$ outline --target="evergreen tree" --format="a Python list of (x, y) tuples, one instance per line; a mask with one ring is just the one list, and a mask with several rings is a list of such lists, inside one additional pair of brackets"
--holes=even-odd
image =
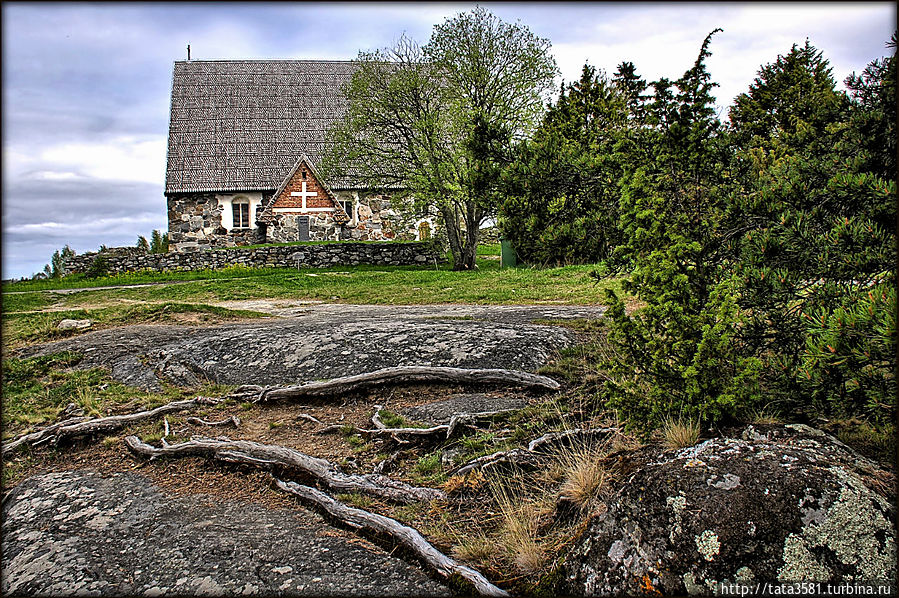
[(65, 272), (65, 261), (77, 254), (66, 244), (62, 249), (54, 252), (51, 258), (50, 269), (48, 275), (53, 278), (59, 278), (63, 276)]
[[(762, 68), (759, 79), (730, 115), (734, 138), (748, 144), (734, 152), (736, 183), (729, 219), (742, 233), (731, 240), (737, 256), (730, 268), (740, 283), (740, 305), (749, 317), (741, 332), (741, 342), (768, 362), (766, 385), (771, 397), (790, 409), (843, 415), (865, 413), (878, 420), (892, 419), (896, 410), (892, 366), (895, 355), (895, 157), (886, 158), (877, 144), (894, 130), (894, 121), (883, 117), (889, 102), (874, 101), (880, 92), (896, 84), (878, 79), (889, 74), (889, 61), (869, 65), (866, 77), (852, 80), (857, 90), (851, 100), (836, 90), (827, 61), (810, 44)], [(890, 180), (879, 177), (893, 168)]]
[(635, 269), (622, 285), (647, 305), (629, 316), (622, 300), (609, 290), (610, 339), (618, 354), (609, 365), (612, 378), (607, 385), (610, 406), (619, 410), (632, 427), (650, 429), (670, 415), (715, 421), (735, 413), (738, 408), (758, 395), (759, 360), (742, 355), (735, 341), (742, 320), (736, 301), (736, 282), (720, 268), (727, 255), (721, 227), (726, 208), (726, 195), (723, 191), (723, 147), (711, 92), (715, 85), (704, 67), (714, 30), (705, 38), (694, 66), (672, 85), (665, 78), (654, 83), (655, 94), (649, 107), (648, 122), (653, 128), (654, 151), (651, 159), (638, 169), (625, 187), (621, 202), (621, 221), (625, 240), (619, 251), (631, 257)]
[(779, 55), (775, 62), (762, 67), (748, 92), (737, 96), (728, 116), (733, 127), (735, 145), (745, 149), (758, 146), (763, 149), (795, 149), (807, 147), (825, 134), (827, 126), (839, 120), (848, 103), (845, 95), (836, 91), (831, 67), (821, 52), (807, 40), (803, 46), (794, 45), (786, 55)]
[(169, 250), (168, 237), (168, 233), (162, 233), (158, 230), (154, 229), (151, 234), (150, 247), (150, 253), (165, 253)]
[(521, 143), (517, 149), (515, 161), (505, 169), (502, 180), (505, 199), (501, 207), (501, 227), (523, 261), (542, 264), (575, 263), (593, 263), (608, 259), (619, 240), (617, 224), (619, 196), (618, 182), (630, 161), (622, 156), (618, 145), (630, 124), (625, 96), (591, 65), (585, 64), (579, 81), (563, 87), (556, 102), (550, 106), (533, 140)]
[(150, 245), (147, 239), (143, 235), (139, 235), (138, 239), (136, 243), (136, 248), (148, 252), (150, 251)]
[(637, 74), (635, 65), (631, 62), (626, 61), (619, 64), (616, 71), (613, 76), (612, 81), (613, 85), (623, 94), (627, 105), (628, 113), (630, 117), (640, 123), (644, 122), (645, 118), (645, 107), (646, 101), (650, 98), (645, 93), (648, 88), (647, 82)]

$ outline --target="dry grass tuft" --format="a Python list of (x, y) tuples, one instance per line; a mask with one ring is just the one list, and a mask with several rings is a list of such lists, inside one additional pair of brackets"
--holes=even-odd
[(782, 423), (782, 419), (776, 413), (765, 408), (750, 410), (749, 417), (750, 422), (754, 424), (775, 424)]
[(614, 478), (614, 473), (606, 464), (605, 459), (608, 453), (609, 441), (597, 445), (590, 443), (576, 444), (565, 449), (559, 455), (559, 463), (563, 471), (562, 482), (559, 492), (559, 497), (577, 506), (583, 511), (589, 510), (596, 505), (598, 499), (609, 491), (610, 485)]
[(499, 531), (499, 542), (513, 562), (522, 572), (529, 573), (539, 570), (547, 558), (546, 550), (538, 540), (541, 516), (551, 511), (543, 497), (528, 500), (524, 497), (520, 480), (506, 478), (490, 477), (489, 486), (494, 499), (499, 508), (502, 520)]
[(679, 417), (677, 419), (669, 418), (663, 423), (662, 432), (665, 446), (672, 449), (683, 448), (695, 445), (698, 441), (700, 432), (700, 424), (698, 420), (686, 419)]
[(569, 470), (560, 490), (560, 496), (584, 509), (589, 508), (595, 500), (607, 487), (612, 475), (598, 457), (592, 458), (586, 457), (573, 464)]
[(457, 544), (453, 546), (452, 551), (453, 556), (458, 559), (467, 562), (487, 562), (495, 555), (496, 549), (496, 544), (483, 533), (479, 533), (472, 537), (466, 537), (460, 538)]

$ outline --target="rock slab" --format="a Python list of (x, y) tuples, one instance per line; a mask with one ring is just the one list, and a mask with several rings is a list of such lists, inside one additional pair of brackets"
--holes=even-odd
[(658, 592), (667, 595), (717, 594), (721, 583), (878, 582), (896, 584), (895, 490), (890, 476), (825, 433), (802, 425), (781, 426), (749, 426), (737, 438), (717, 438), (677, 451), (646, 450), (643, 461), (632, 464), (630, 473), (618, 482), (621, 489), (608, 503), (608, 510), (594, 519), (566, 559), (563, 594), (585, 596), (628, 595)]
[(323, 305), (304, 307), (287, 317), (206, 327), (167, 325), (138, 325), (91, 332), (65, 340), (25, 348), (16, 353), (22, 357), (65, 351), (80, 352), (84, 357), (78, 367), (105, 367), (120, 382), (155, 391), (161, 390), (163, 382), (191, 388), (207, 381), (228, 384), (288, 385), (365, 373), (388, 367), (405, 366), (443, 366), (469, 368), (501, 368), (536, 372), (554, 352), (575, 342), (575, 334), (566, 328), (533, 324), (529, 320), (549, 314), (567, 313), (581, 315), (601, 313), (601, 309), (571, 308), (539, 308), (528, 306), (473, 306), (462, 311), (438, 306), (365, 306)]
[(254, 503), (227, 501), (207, 496), (168, 497), (143, 476), (132, 473), (102, 474), (86, 470), (36, 475), (14, 488), (3, 504), (2, 578), (0, 595), (83, 596), (159, 596), (168, 595), (217, 596), (259, 595), (304, 596), (449, 596), (449, 590), (412, 565), (391, 556), (383, 550), (324, 524), (320, 518), (304, 510), (270, 509)]

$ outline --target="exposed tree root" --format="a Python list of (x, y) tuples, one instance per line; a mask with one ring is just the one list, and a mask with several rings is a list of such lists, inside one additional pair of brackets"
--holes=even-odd
[[(334, 396), (348, 393), (375, 386), (391, 384), (419, 383), (480, 384), (487, 385), (520, 386), (534, 389), (557, 390), (561, 387), (557, 381), (547, 377), (520, 371), (501, 369), (468, 369), (445, 367), (404, 366), (383, 369), (359, 375), (337, 378), (324, 382), (312, 382), (304, 385), (285, 387), (268, 387), (259, 391), (256, 402), (281, 399), (291, 399), (321, 396)], [(247, 386), (240, 389), (242, 397), (255, 388)]]
[(455, 475), (463, 475), (475, 469), (486, 469), (502, 463), (511, 463), (517, 465), (536, 466), (542, 451), (537, 451), (547, 445), (558, 445), (577, 440), (592, 439), (598, 437), (607, 437), (612, 434), (620, 434), (620, 428), (607, 428), (577, 429), (547, 434), (531, 441), (526, 449), (516, 448), (506, 451), (501, 451), (473, 459), (464, 464), (451, 473)]
[(189, 424), (199, 425), (213, 427), (231, 425), (237, 428), (242, 423), (239, 417), (235, 416), (232, 416), (219, 421), (208, 421), (200, 418), (194, 417), (187, 418), (186, 421)]
[(451, 473), (454, 475), (463, 475), (475, 469), (485, 470), (502, 463), (511, 463), (517, 465), (537, 466), (537, 455), (527, 450), (519, 448), (515, 448), (507, 451), (501, 451), (473, 459), (464, 464)]
[(398, 443), (407, 443), (412, 439), (432, 438), (449, 439), (462, 425), (473, 426), (480, 420), (491, 418), (495, 416), (516, 411), (517, 409), (472, 413), (462, 413), (454, 415), (448, 424), (442, 424), (426, 428), (405, 427), (399, 428), (388, 428), (381, 419), (379, 413), (381, 406), (375, 405), (375, 412), (371, 419), (374, 429), (361, 428), (348, 424), (335, 424), (326, 426), (314, 432), (314, 434), (321, 435), (344, 431), (371, 436), (392, 436)]
[(19, 437), (11, 441), (2, 444), (2, 453), (5, 454), (16, 449), (21, 445), (28, 444), (33, 446), (50, 440), (60, 428), (83, 422), (90, 418), (85, 417), (75, 417), (51, 425), (42, 429)]
[(605, 438), (611, 435), (618, 434), (621, 432), (620, 428), (612, 427), (607, 428), (601, 428), (581, 429), (577, 428), (556, 433), (549, 433), (531, 441), (528, 445), (528, 451), (533, 451), (546, 445), (556, 445), (577, 440), (591, 440), (597, 437), (601, 437)]
[(338, 492), (359, 492), (400, 503), (447, 499), (446, 494), (439, 490), (413, 486), (378, 474), (356, 475), (345, 474), (329, 461), (308, 455), (291, 448), (274, 445), (267, 445), (249, 441), (234, 441), (226, 439), (197, 438), (179, 444), (167, 445), (157, 448), (143, 442), (135, 436), (125, 437), (125, 445), (134, 453), (151, 459), (163, 456), (182, 456), (195, 455), (208, 456), (229, 462), (250, 464), (267, 468), (275, 466), (302, 472)]
[(443, 554), (434, 547), (416, 530), (390, 518), (346, 505), (316, 489), (291, 482), (286, 482), (275, 478), (276, 485), (283, 490), (315, 505), (346, 525), (359, 529), (367, 529), (374, 532), (387, 535), (411, 551), (442, 577), (446, 579), (456, 575), (468, 581), (481, 596), (510, 596), (507, 592), (489, 582), (486, 578), (477, 571), (459, 563)]
[(198, 397), (194, 399), (172, 402), (154, 409), (125, 415), (120, 415), (93, 419), (82, 417), (75, 418), (54, 424), (36, 432), (22, 436), (1, 446), (4, 454), (26, 444), (34, 446), (48, 442), (57, 443), (62, 440), (73, 437), (111, 431), (142, 420), (151, 419), (164, 414), (216, 403), (218, 400), (205, 397)]

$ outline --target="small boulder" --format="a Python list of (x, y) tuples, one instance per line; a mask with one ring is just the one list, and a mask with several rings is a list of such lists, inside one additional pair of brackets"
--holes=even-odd
[(57, 327), (60, 330), (67, 330), (86, 329), (92, 327), (92, 321), (88, 319), (86, 320), (66, 319), (62, 319), (59, 323)]
[(562, 593), (576, 596), (629, 595), (657, 591), (667, 595), (720, 594), (722, 583), (840, 581), (896, 582), (895, 500), (893, 476), (823, 432), (801, 425), (762, 425), (745, 427), (736, 437), (712, 439), (679, 451), (648, 448), (623, 461), (619, 492), (607, 502), (607, 511), (595, 517), (575, 543), (563, 566)]

